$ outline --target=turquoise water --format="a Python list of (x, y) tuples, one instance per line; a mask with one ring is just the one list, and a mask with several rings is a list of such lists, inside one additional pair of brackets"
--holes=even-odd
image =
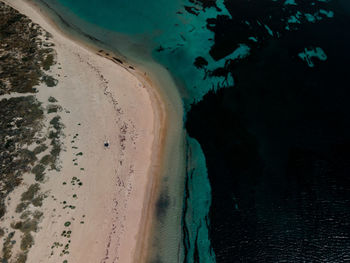
[(179, 9), (184, 2), (180, 0), (168, 1), (167, 0), (149, 1), (136, 0), (128, 1), (104, 0), (103, 1), (97, 0), (77, 0), (73, 1), (69, 0), (59, 0), (58, 2), (63, 6), (67, 7), (81, 18), (101, 27), (110, 30), (131, 35), (142, 34), (158, 34), (170, 28), (176, 19), (176, 12), (172, 12)]
[[(128, 58), (136, 60), (145, 59), (153, 59), (168, 69), (176, 80), (184, 103), (185, 112), (189, 110), (192, 103), (199, 101), (209, 90), (234, 85), (232, 75), (226, 77), (212, 76), (208, 78), (214, 70), (224, 66), (227, 60), (242, 58), (249, 54), (250, 48), (246, 45), (241, 45), (230, 55), (223, 59), (216, 61), (208, 54), (213, 42), (214, 34), (206, 28), (207, 19), (214, 18), (218, 15), (229, 15), (222, 0), (216, 2), (217, 8), (212, 7), (204, 9), (198, 4), (194, 15), (184, 9), (186, 5), (194, 6), (188, 0), (163, 0), (151, 1), (131, 0), (127, 1), (115, 0), (43, 0), (48, 4), (65, 20), (79, 28), (86, 33), (102, 41), (110, 47), (117, 50)], [(210, 244), (208, 233), (209, 222), (208, 215), (211, 202), (211, 191), (205, 164), (205, 158), (199, 144), (195, 139), (187, 138), (188, 145), (187, 164), (186, 187), (184, 191), (184, 206), (182, 218), (183, 242), (176, 258), (169, 258), (166, 253), (167, 249), (172, 250), (176, 248), (163, 248), (161, 244), (172, 244), (167, 240), (157, 240), (160, 253), (155, 255), (156, 262), (201, 262), (210, 263), (215, 262), (215, 256)], [(197, 57), (202, 57), (207, 63), (206, 69), (193, 65)], [(171, 235), (162, 235), (161, 239), (171, 238)], [(163, 226), (161, 232), (166, 231), (167, 226)]]
[(185, 198), (183, 216), (184, 247), (186, 252), (184, 256), (184, 262), (193, 262), (197, 252), (198, 262), (205, 263), (210, 263), (215, 262), (215, 255), (210, 243), (208, 236), (209, 221), (208, 214), (211, 202), (211, 190), (206, 166), (205, 157), (199, 143), (195, 139), (188, 137), (187, 140), (188, 145), (187, 158), (187, 175), (185, 187)]
[[(66, 0), (44, 0), (61, 11), (61, 15), (68, 17), (71, 12), (84, 21), (75, 18), (74, 22), (86, 32), (116, 48), (123, 54), (127, 56), (141, 57), (150, 55), (154, 59), (167, 67), (178, 82), (182, 93), (185, 108), (187, 111), (192, 103), (198, 101), (211, 89), (215, 89), (225, 86), (232, 86), (234, 82), (232, 76), (206, 78), (213, 70), (224, 66), (228, 60), (243, 57), (249, 54), (249, 47), (243, 44), (229, 56), (217, 61), (213, 60), (209, 53), (210, 48), (214, 42), (214, 34), (206, 28), (207, 19), (214, 18), (218, 15), (225, 15), (230, 16), (223, 4), (223, 0), (217, 1), (217, 8), (208, 8), (203, 10), (200, 5), (196, 5), (199, 11), (196, 16), (189, 13), (183, 8), (187, 5), (192, 5), (188, 0), (178, 0), (168, 1), (164, 0), (156, 1), (143, 1), (137, 0), (129, 1), (107, 0), (91, 0), (87, 1), (79, 0), (72, 1)], [(198, 56), (202, 57), (209, 63), (205, 70), (196, 68), (193, 63)], [(162, 52), (157, 52), (157, 48), (161, 48)], [(86, 22), (93, 26), (88, 28)]]

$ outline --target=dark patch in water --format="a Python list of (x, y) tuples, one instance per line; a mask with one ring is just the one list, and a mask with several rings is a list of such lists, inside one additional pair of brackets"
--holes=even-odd
[(156, 50), (157, 52), (161, 52), (164, 51), (164, 47), (160, 45)]
[(163, 221), (162, 220), (164, 217), (168, 208), (169, 208), (170, 202), (169, 197), (167, 193), (163, 191), (160, 196), (156, 204), (156, 214), (159, 221)]
[(212, 7), (216, 8), (219, 12), (221, 10), (217, 7), (216, 2), (216, 0), (189, 0), (190, 3), (191, 1), (191, 3), (196, 5), (200, 5), (205, 9)]
[(208, 62), (205, 58), (201, 57), (197, 57), (195, 60), (194, 65), (198, 68), (203, 68), (203, 67), (208, 65)]
[(160, 260), (159, 256), (157, 256), (157, 258), (150, 261), (150, 263), (162, 263), (164, 262)]
[(196, 7), (184, 6), (185, 10), (190, 13), (197, 16), (199, 13), (199, 11)]

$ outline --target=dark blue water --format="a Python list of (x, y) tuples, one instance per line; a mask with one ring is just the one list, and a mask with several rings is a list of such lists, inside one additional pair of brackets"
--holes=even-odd
[[(155, 1), (83, 0), (45, 0), (64, 17), (91, 35), (115, 48), (128, 57), (138, 56), (144, 59), (153, 59), (168, 68), (177, 82), (187, 114), (185, 118), (188, 132), (187, 169), (182, 220), (183, 239), (180, 262), (350, 262), (350, 154), (349, 87), (350, 31), (349, 2), (342, 0), (162, 0)], [(157, 256), (158, 262), (178, 262), (177, 258), (168, 258), (163, 254)]]
[[(259, 40), (251, 50), (251, 55), (244, 60), (231, 63), (224, 69), (233, 74), (236, 85), (232, 88), (222, 89), (215, 93), (209, 93), (189, 112), (186, 126), (190, 135), (199, 141), (206, 157), (208, 173), (212, 189), (212, 204), (210, 210), (210, 237), (217, 262), (348, 262), (350, 258), (350, 149), (350, 122), (348, 116), (350, 110), (348, 85), (350, 50), (350, 21), (348, 3), (343, 1), (294, 1), (298, 4), (286, 6), (280, 1), (226, 1), (226, 6), (234, 19), (219, 19), (213, 21), (217, 44), (210, 49), (214, 56), (223, 57), (234, 43), (239, 43), (251, 35), (257, 36)], [(229, 26), (236, 34), (225, 31)]]

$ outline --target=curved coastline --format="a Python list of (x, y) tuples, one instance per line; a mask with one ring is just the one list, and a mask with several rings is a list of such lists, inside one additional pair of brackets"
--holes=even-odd
[[(181, 99), (179, 95), (169, 73), (159, 65), (147, 63), (143, 65), (129, 64), (125, 59), (121, 60), (111, 52), (99, 49), (97, 43), (89, 43), (69, 34), (53, 22), (52, 18), (34, 2), (29, 0), (19, 0), (15, 3), (12, 1), (4, 0), (5, 3), (22, 12), (25, 6), (18, 8), (17, 3), (27, 4), (32, 8), (49, 24), (65, 37), (94, 53), (114, 62), (117, 66), (122, 68), (135, 77), (143, 84), (147, 91), (150, 98), (154, 116), (152, 151), (151, 163), (148, 170), (148, 180), (146, 194), (143, 202), (142, 209), (143, 218), (139, 226), (137, 242), (135, 250), (133, 262), (140, 262), (151, 257), (152, 244), (152, 236), (156, 230), (155, 218), (157, 201), (160, 194), (160, 187), (163, 175), (166, 173), (174, 174), (182, 172), (184, 168), (184, 163), (181, 155), (184, 145), (184, 133), (182, 121), (183, 112)], [(158, 77), (163, 74), (163, 79)], [(178, 189), (181, 189), (181, 181)]]

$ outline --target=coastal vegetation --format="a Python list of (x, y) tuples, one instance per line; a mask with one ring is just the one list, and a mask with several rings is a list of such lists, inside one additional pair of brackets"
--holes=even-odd
[[(112, 100), (113, 106), (103, 111), (105, 118), (111, 120), (116, 112), (123, 123), (120, 127), (123, 155), (120, 166), (125, 157), (125, 164), (133, 152), (127, 148), (129, 140), (133, 140), (134, 151), (136, 148), (136, 130), (137, 126), (133, 127), (134, 114), (124, 114), (119, 107), (116, 99), (108, 91), (108, 81), (103, 76), (105, 67), (110, 66), (110, 61), (106, 60), (102, 65), (94, 64), (94, 54), (89, 54), (89, 62), (76, 44), (71, 50), (68, 42), (49, 25), (43, 22), (43, 17), (36, 17), (35, 9), (27, 8), (27, 1), (6, 1), (54, 34), (54, 38), (37, 24), (0, 2), (1, 6), (8, 17), (8, 21), (1, 16), (0, 31), (4, 29), (13, 32), (7, 40), (9, 44), (4, 47), (0, 36), (0, 56), (5, 66), (0, 63), (0, 76), (1, 86), (0, 103), (4, 103), (4, 112), (0, 112), (0, 121), (7, 130), (0, 134), (2, 145), (7, 145), (8, 150), (0, 152), (0, 160), (6, 151), (14, 156), (9, 162), (19, 162), (11, 171), (0, 171), (5, 180), (16, 180), (14, 185), (12, 181), (4, 188), (1, 180), (0, 190), (9, 190), (0, 197), (4, 213), (0, 218), (0, 262), (15, 262), (40, 261), (69, 263), (79, 249), (71, 250), (70, 248), (84, 245), (85, 240), (100, 238), (101, 234), (100, 228), (98, 235), (90, 234), (96, 222), (87, 220), (100, 206), (100, 202), (91, 201), (86, 195), (107, 199), (106, 190), (113, 192), (101, 184), (92, 185), (97, 175), (101, 183), (110, 175), (117, 173), (119, 183), (117, 196), (118, 202), (113, 202), (115, 209), (104, 216), (111, 217), (116, 226), (124, 220), (121, 215), (120, 220), (113, 215), (121, 211), (125, 217), (129, 215), (123, 209), (129, 200), (134, 181), (128, 179), (134, 174), (134, 165), (125, 165), (122, 171), (111, 169), (106, 173), (100, 174), (93, 169), (92, 157), (104, 153), (110, 155), (115, 152), (114, 145), (110, 147), (110, 142), (102, 140), (101, 130), (95, 138), (100, 138), (96, 143), (87, 132), (94, 128), (98, 119), (85, 113), (89, 111), (90, 100), (84, 95), (96, 92), (101, 101), (96, 101), (96, 106), (104, 105)], [(22, 26), (24, 31), (37, 30), (24, 40), (30, 41), (27, 45), (29, 49), (18, 47), (16, 51), (13, 46), (22, 33)], [(128, 227), (122, 224), (120, 229), (102, 229), (114, 239)], [(135, 79), (123, 71), (120, 76), (129, 76), (120, 86), (122, 88), (130, 83), (131, 88), (139, 89), (131, 85)], [(152, 111), (150, 106), (147, 113), (143, 111), (149, 120), (145, 126), (145, 130), (153, 128), (151, 121)], [(81, 80), (76, 77), (86, 73), (92, 71), (91, 78)], [(112, 160), (106, 162), (104, 157), (102, 167), (120, 164)], [(137, 203), (132, 200), (132, 205), (141, 211), (144, 199)], [(153, 134), (139, 143), (148, 147), (148, 139), (153, 141)], [(102, 250), (103, 244), (97, 244), (102, 253), (111, 257), (109, 250)], [(113, 74), (110, 81), (119, 84), (119, 77)], [(11, 72), (3, 73), (6, 64), (11, 64)], [(146, 164), (141, 163), (141, 172), (146, 174)], [(141, 105), (151, 106), (142, 96)], [(146, 184), (146, 178), (140, 176), (140, 184)], [(138, 99), (132, 91), (129, 100)], [(107, 121), (108, 127), (115, 127), (113, 122)], [(81, 65), (82, 70), (75, 70), (76, 65)], [(107, 140), (112, 137), (112, 133), (105, 136)], [(126, 131), (130, 122), (131, 127), (132, 131)], [(89, 87), (93, 92), (85, 93)], [(72, 102), (82, 103), (72, 106)], [(131, 161), (136, 163), (142, 158)], [(8, 57), (2, 57), (7, 51)], [(99, 85), (104, 89), (95, 89)], [(26, 104), (18, 108), (19, 103)], [(89, 189), (97, 193), (92, 195)], [(85, 232), (85, 225), (90, 230)], [(146, 94), (141, 90), (140, 96)], [(84, 234), (84, 242), (80, 241)], [(12, 20), (12, 15), (17, 18)], [(30, 78), (26, 77), (31, 72)]]
[(49, 34), (42, 29), (36, 24), (29, 19), (12, 8), (0, 2), (0, 34), (1, 44), (0, 69), (0, 95), (4, 94), (8, 94), (12, 92), (25, 93), (33, 93), (37, 90), (36, 86), (43, 80), (51, 84), (58, 83), (54, 78), (46, 73), (55, 62), (55, 53), (53, 48), (47, 46), (52, 46), (52, 43), (48, 42), (49, 38)]
[[(16, 215), (11, 216), (12, 220), (9, 226), (1, 225), (0, 234), (2, 240), (0, 262), (26, 262), (29, 250), (35, 243), (33, 234), (39, 230), (39, 225), (43, 217), (43, 213), (40, 209), (47, 195), (41, 191), (41, 185), (45, 180), (45, 174), (48, 169), (59, 170), (58, 160), (61, 150), (61, 141), (63, 125), (58, 115), (48, 120), (46, 113), (58, 114), (63, 108), (55, 103), (59, 102), (52, 96), (48, 97), (49, 106), (43, 106), (48, 102), (40, 102), (35, 95), (40, 92), (39, 88), (55, 87), (59, 82), (51, 75), (50, 70), (56, 63), (56, 55), (50, 34), (29, 19), (12, 8), (0, 1), (0, 222), (5, 217), (10, 199), (9, 194), (14, 191), (23, 191), (18, 202), (15, 206)], [(25, 177), (33, 183), (28, 186), (22, 183)]]
[(4, 215), (6, 210), (5, 205), (5, 197), (21, 183), (23, 174), (29, 171), (37, 160), (36, 154), (34, 151), (30, 151), (26, 146), (35, 143), (38, 138), (37, 133), (41, 130), (42, 126), (43, 112), (40, 107), (40, 103), (32, 96), (25, 97), (5, 99), (0, 101), (0, 164), (1, 168), (0, 179), (1, 186), (0, 197), (0, 218)]
[[(23, 174), (31, 170), (38, 181), (42, 181), (45, 166), (50, 158), (45, 157), (40, 164), (33, 165), (37, 162), (37, 155), (45, 151), (48, 147), (44, 142), (46, 140), (45, 136), (40, 136), (39, 133), (44, 127), (44, 114), (41, 103), (36, 99), (37, 85), (47, 78), (52, 76), (47, 75), (45, 71), (49, 70), (51, 66), (55, 64), (55, 51), (51, 48), (46, 47), (53, 45), (48, 42), (50, 35), (28, 18), (0, 1), (0, 34), (1, 38), (0, 67), (0, 95), (16, 93), (23, 93), (23, 97), (11, 97), (0, 100), (0, 163), (1, 167), (0, 180), (2, 186), (0, 194), (0, 219), (6, 211), (4, 201), (9, 193), (17, 186), (21, 183)], [(58, 134), (57, 132), (51, 142), (53, 146), (51, 152), (55, 154), (51, 161), (51, 166), (55, 167), (54, 163), (56, 161), (60, 151), (59, 142), (57, 142)], [(56, 130), (61, 128), (56, 119), (53, 124)], [(28, 145), (37, 145), (33, 150), (29, 150)], [(52, 96), (49, 100), (57, 102)], [(32, 96), (27, 94), (32, 92)]]

